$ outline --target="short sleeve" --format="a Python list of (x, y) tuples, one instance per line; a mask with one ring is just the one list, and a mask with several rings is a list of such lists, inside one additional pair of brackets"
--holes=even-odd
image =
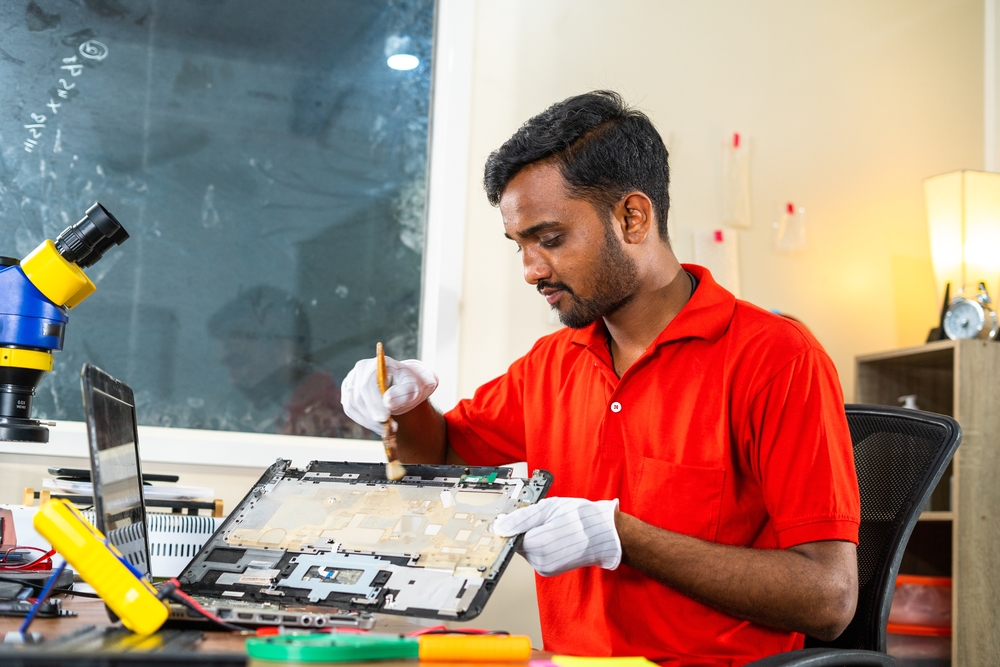
[(476, 465), (500, 465), (527, 460), (524, 409), (524, 367), (528, 363), (526, 356), (514, 362), (505, 374), (481, 386), (475, 393), (472, 399), (464, 399), (452, 410), (445, 414), (449, 446), (468, 463)]
[(778, 536), (779, 548), (787, 548), (809, 542), (828, 540), (845, 540), (857, 544), (860, 519), (860, 501), (851, 440), (839, 380), (831, 360), (822, 350), (814, 347), (805, 350), (780, 369), (753, 399), (750, 407), (743, 439), (745, 450), (763, 491), (764, 501)]

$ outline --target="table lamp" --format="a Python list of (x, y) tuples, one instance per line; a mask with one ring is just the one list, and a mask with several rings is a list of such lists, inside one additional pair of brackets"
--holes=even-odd
[(927, 341), (945, 338), (943, 327), (944, 316), (949, 306), (948, 286), (953, 289), (956, 297), (974, 298), (979, 282), (996, 289), (1000, 275), (1000, 174), (966, 170), (961, 170), (926, 178), (923, 183), (933, 266), (937, 285), (944, 293), (940, 327), (932, 331)]

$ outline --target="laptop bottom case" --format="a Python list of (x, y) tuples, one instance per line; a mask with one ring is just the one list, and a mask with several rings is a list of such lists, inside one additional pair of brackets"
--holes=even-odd
[[(479, 615), (516, 549), (520, 538), (502, 538), (488, 530), (497, 516), (534, 503), (543, 498), (553, 479), (547, 471), (535, 471), (530, 479), (513, 478), (508, 468), (407, 465), (407, 476), (397, 481), (386, 480), (383, 464), (312, 462), (303, 470), (292, 468), (287, 460), (276, 461), (185, 569), (180, 578), (186, 592), (215, 600), (215, 604), (231, 608), (233, 622), (281, 625), (279, 608), (310, 608), (300, 614), (298, 625), (337, 622), (339, 610), (370, 614), (374, 612), (463, 621)], [(310, 610), (317, 607), (328, 610), (325, 615)]]

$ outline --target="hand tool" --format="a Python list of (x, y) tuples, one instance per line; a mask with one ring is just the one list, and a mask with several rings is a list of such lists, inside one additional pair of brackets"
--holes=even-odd
[[(392, 427), (391, 414), (384, 424), (383, 443), (388, 461), (386, 465), (386, 477), (390, 480), (399, 480), (405, 476), (406, 470), (398, 460), (398, 452), (395, 434)], [(378, 341), (376, 349), (377, 369), (377, 376), (380, 392), (384, 395), (389, 386), (387, 376), (384, 351), (382, 343)]]

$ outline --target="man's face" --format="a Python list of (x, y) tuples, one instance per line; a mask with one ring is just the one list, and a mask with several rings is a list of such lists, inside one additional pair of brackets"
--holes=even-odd
[(561, 322), (572, 328), (584, 327), (601, 317), (611, 315), (632, 299), (637, 282), (638, 269), (635, 262), (625, 251), (617, 228), (588, 201), (568, 196), (565, 181), (557, 166), (543, 163), (525, 168), (508, 185), (501, 196), (500, 205), (506, 236), (516, 242), (522, 255), (525, 280), (535, 286), (558, 313)]

